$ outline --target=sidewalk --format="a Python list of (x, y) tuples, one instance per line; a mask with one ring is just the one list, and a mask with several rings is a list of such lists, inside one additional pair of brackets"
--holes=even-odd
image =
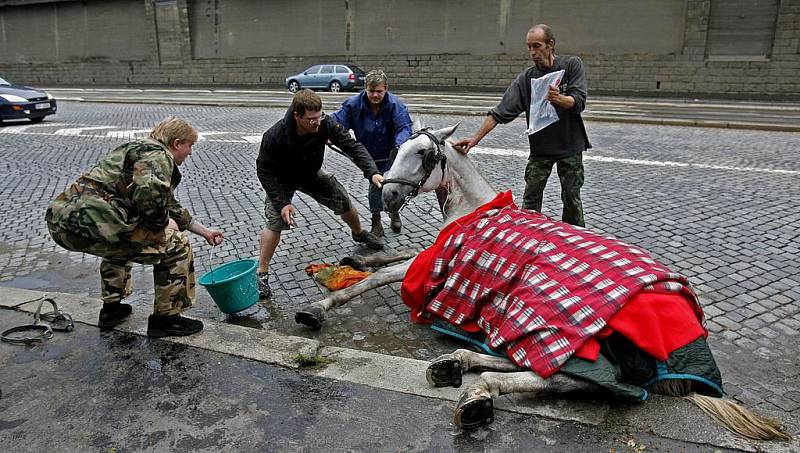
[[(334, 347), (320, 347), (316, 341), (206, 320), (203, 334), (154, 341), (144, 336), (147, 310), (136, 306), (133, 316), (112, 333), (101, 333), (95, 326), (100, 300), (60, 293), (46, 293), (77, 322), (73, 333), (56, 333), (51, 340), (32, 346), (0, 344), (0, 359), (5, 364), (0, 375), (0, 429), (14, 451), (61, 450), (176, 451), (459, 451), (470, 445), (486, 451), (612, 451), (707, 451), (711, 449), (787, 452), (799, 450), (800, 443), (760, 443), (741, 440), (715, 424), (685, 400), (655, 397), (644, 405), (621, 407), (569, 398), (505, 396), (496, 399), (496, 423), (468, 434), (457, 431), (449, 422), (461, 389), (428, 387), (424, 377), (427, 362)], [(0, 329), (31, 322), (31, 317), (9, 307), (41, 297), (44, 293), (0, 287)], [(293, 355), (326, 356), (331, 363), (319, 369), (299, 369)], [(37, 308), (34, 302), (18, 308), (29, 313)], [(465, 387), (474, 377), (465, 376)]]

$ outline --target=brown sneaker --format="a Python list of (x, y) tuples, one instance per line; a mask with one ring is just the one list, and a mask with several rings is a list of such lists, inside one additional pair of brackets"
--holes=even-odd
[(371, 227), (371, 233), (377, 237), (380, 237), (384, 235), (384, 230), (382, 226), (380, 213), (372, 214)]
[(370, 232), (363, 230), (359, 235), (351, 234), (354, 241), (364, 244), (370, 248), (377, 250), (383, 250), (383, 244), (381, 240)]
[(390, 226), (393, 232), (398, 233), (401, 231), (402, 227), (402, 223), (398, 212), (389, 212), (390, 224)]

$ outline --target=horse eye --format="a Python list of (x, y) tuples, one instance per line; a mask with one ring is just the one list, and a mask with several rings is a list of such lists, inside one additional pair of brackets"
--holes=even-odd
[(422, 155), (424, 155), (426, 150), (419, 150), (418, 149), (417, 154)]

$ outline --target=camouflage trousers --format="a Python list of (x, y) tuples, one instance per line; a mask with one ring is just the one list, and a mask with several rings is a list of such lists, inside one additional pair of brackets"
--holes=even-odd
[(196, 281), (194, 272), (193, 257), (190, 242), (182, 233), (166, 228), (166, 243), (161, 247), (143, 247), (129, 243), (112, 243), (93, 241), (64, 230), (54, 225), (48, 224), (51, 235), (56, 243), (68, 250), (86, 253), (101, 257), (100, 270), (102, 297), (104, 303), (116, 303), (132, 293), (132, 279), (131, 275), (132, 263), (152, 265), (154, 278), (154, 314), (171, 315), (180, 313), (190, 307), (194, 303)]
[(544, 189), (555, 163), (561, 186), (561, 196), (563, 207), (562, 220), (567, 223), (581, 227), (585, 226), (583, 209), (580, 194), (580, 190), (584, 182), (584, 170), (582, 158), (582, 153), (560, 159), (530, 158), (525, 169), (525, 179), (526, 185), (523, 197), (523, 208), (535, 210), (541, 212)]

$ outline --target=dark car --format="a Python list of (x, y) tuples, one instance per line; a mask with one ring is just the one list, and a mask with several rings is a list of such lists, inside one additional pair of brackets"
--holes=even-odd
[(28, 119), (34, 123), (42, 121), (46, 115), (55, 114), (57, 109), (56, 101), (49, 93), (25, 86), (15, 85), (1, 78), (0, 79), (0, 124), (8, 120)]
[(285, 81), (286, 87), (292, 92), (296, 92), (301, 89), (305, 88), (316, 89), (327, 89), (333, 92), (338, 92), (344, 90), (358, 90), (364, 86), (365, 73), (357, 66), (350, 64), (319, 64), (311, 67), (300, 73), (287, 77)]

